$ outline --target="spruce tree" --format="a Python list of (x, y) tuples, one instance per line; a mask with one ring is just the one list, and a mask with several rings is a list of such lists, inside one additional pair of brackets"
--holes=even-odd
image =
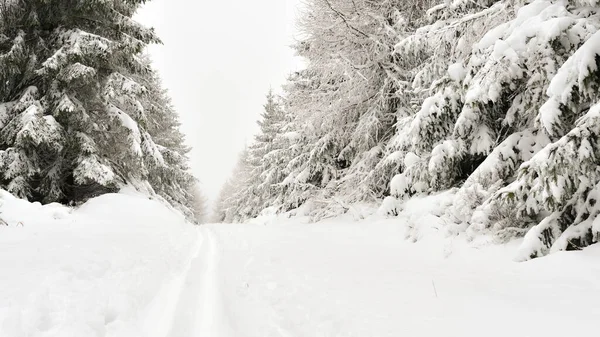
[(98, 194), (117, 190), (125, 184), (152, 181), (151, 185), (174, 204), (185, 205), (190, 183), (193, 179), (187, 172), (186, 150), (177, 130), (176, 118), (143, 52), (147, 44), (160, 42), (153, 30), (142, 26), (130, 18), (144, 0), (125, 1), (121, 0), (2, 0), (0, 6), (0, 101), (2, 105), (0, 117), (0, 185), (20, 197), (47, 202), (77, 202)]
[(256, 216), (262, 210), (267, 207), (272, 206), (268, 200), (272, 198), (278, 191), (278, 184), (284, 179), (281, 160), (283, 156), (282, 152), (286, 144), (285, 129), (288, 119), (287, 115), (284, 111), (279, 98), (270, 90), (266, 97), (267, 101), (264, 106), (264, 110), (258, 123), (260, 128), (248, 150), (250, 173), (247, 181), (248, 185), (246, 205), (253, 210), (252, 216)]
[[(406, 166), (401, 174), (392, 180), (391, 193), (399, 198), (459, 186), (454, 205), (447, 210), (448, 219), (467, 226), (471, 236), (489, 230), (504, 239), (527, 233), (531, 227), (539, 223), (529, 234), (521, 255), (523, 259), (542, 255), (550, 251), (584, 246), (595, 241), (591, 223), (584, 221), (594, 212), (583, 206), (596, 184), (592, 167), (588, 162), (594, 146), (593, 114), (580, 119), (597, 101), (596, 74), (598, 54), (594, 37), (600, 23), (596, 11), (589, 8), (586, 2), (565, 3), (539, 0), (528, 3), (502, 1), (469, 3), (465, 2), (445, 3), (431, 9), (428, 14), (434, 21), (397, 45), (396, 51), (408, 56), (417, 54), (413, 48), (421, 49), (430, 43), (434, 46), (446, 43), (450, 54), (427, 58), (426, 68), (447, 70), (434, 77), (434, 95), (424, 100), (418, 113), (398, 133), (394, 151), (415, 152), (421, 160)], [(567, 148), (580, 145), (591, 150), (571, 154), (567, 161)], [(457, 99), (439, 99), (448, 89)], [(422, 130), (439, 130), (432, 134), (418, 135)], [(576, 162), (582, 169), (575, 169), (566, 163)], [(445, 49), (435, 47), (434, 53)]]
[(276, 200), (283, 192), (282, 183), (285, 177), (285, 153), (288, 149), (292, 135), (286, 131), (289, 125), (290, 119), (283, 109), (283, 103), (279, 97), (269, 90), (261, 119), (258, 123), (260, 128), (252, 144), (241, 153), (239, 160), (232, 173), (232, 177), (223, 188), (217, 204), (217, 220), (230, 222), (235, 221), (242, 221), (258, 216), (263, 209), (270, 207), (281, 208), (283, 205), (281, 200)]
[(248, 201), (249, 193), (254, 186), (250, 183), (252, 170), (249, 160), (249, 152), (246, 147), (240, 154), (236, 165), (232, 171), (232, 177), (224, 185), (217, 200), (215, 211), (215, 222), (227, 222), (225, 223), (241, 222), (254, 216), (254, 210)]

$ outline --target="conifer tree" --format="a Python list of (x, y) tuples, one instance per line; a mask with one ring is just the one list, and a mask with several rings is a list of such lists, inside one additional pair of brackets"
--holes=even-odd
[(0, 185), (20, 197), (47, 202), (76, 202), (104, 192), (115, 191), (124, 184), (151, 181), (152, 187), (174, 204), (188, 210), (189, 187), (193, 179), (187, 172), (186, 152), (181, 135), (177, 129), (177, 119), (143, 52), (147, 44), (160, 42), (153, 30), (142, 26), (130, 18), (144, 0), (125, 1), (121, 0), (0, 0), (0, 7), (0, 115)]
[(217, 204), (217, 213), (222, 214), (216, 218), (220, 221), (241, 221), (257, 216), (265, 208), (273, 206), (277, 208), (282, 207), (282, 202), (275, 199), (282, 194), (282, 183), (285, 177), (285, 153), (288, 149), (290, 140), (294, 136), (286, 131), (289, 125), (290, 119), (283, 109), (283, 103), (280, 98), (271, 91), (268, 92), (261, 119), (258, 123), (260, 128), (251, 145), (243, 151), (237, 164), (232, 174), (232, 179), (224, 186)]
[(248, 151), (250, 171), (248, 181), (250, 185), (250, 189), (247, 194), (248, 198), (246, 203), (254, 212), (253, 216), (256, 216), (263, 209), (270, 206), (268, 200), (273, 198), (277, 191), (279, 183), (284, 179), (281, 159), (284, 157), (282, 152), (286, 144), (285, 130), (288, 119), (287, 115), (284, 111), (279, 98), (270, 90), (266, 97), (267, 101), (264, 106), (264, 110), (258, 123), (260, 128), (258, 133), (255, 137), (253, 144), (249, 147)]
[(224, 185), (217, 200), (215, 210), (215, 222), (224, 222), (228, 223), (237, 222), (241, 222), (252, 217), (255, 212), (248, 201), (249, 195), (249, 191), (254, 186), (250, 184), (251, 178), (251, 168), (249, 160), (249, 152), (246, 147), (240, 154), (236, 165), (232, 171), (232, 177)]
[[(566, 147), (593, 144), (593, 106), (597, 101), (595, 72), (598, 56), (594, 35), (600, 24), (595, 10), (590, 10), (587, 2), (566, 3), (539, 0), (528, 3), (502, 1), (486, 3), (480, 2), (478, 8), (466, 3), (441, 4), (428, 12), (436, 19), (433, 25), (420, 28), (415, 36), (398, 44), (395, 51), (414, 55), (413, 45), (420, 48), (430, 42), (437, 44), (459, 37), (458, 41), (447, 44), (457, 51), (438, 60), (448, 59), (446, 80), (443, 75), (436, 83), (451, 80), (460, 85), (448, 93), (458, 94), (457, 99), (438, 99), (448, 89), (441, 86), (434, 88), (435, 95), (423, 101), (420, 112), (396, 136), (401, 139), (399, 149), (407, 153), (414, 151), (420, 159), (392, 180), (391, 193), (400, 198), (416, 193), (425, 193), (459, 185), (454, 205), (448, 210), (448, 219), (467, 225), (472, 236), (489, 229), (499, 236), (508, 238), (525, 233), (535, 224), (539, 223), (529, 234), (521, 255), (523, 259), (539, 256), (553, 250), (584, 246), (595, 241), (591, 223), (584, 221), (594, 212), (583, 206), (596, 184), (593, 172), (586, 163), (592, 150), (573, 153), (568, 161), (578, 163), (582, 170), (565, 165)], [(414, 139), (415, 131), (424, 129), (444, 132)], [(459, 48), (463, 43), (473, 48)], [(437, 40), (436, 34), (447, 34)], [(589, 110), (591, 114), (578, 121)], [(460, 26), (473, 27), (470, 31)]]
[(202, 192), (199, 185), (195, 184), (193, 188), (192, 193), (192, 209), (194, 217), (195, 223), (200, 225), (209, 222), (208, 215), (208, 200)]

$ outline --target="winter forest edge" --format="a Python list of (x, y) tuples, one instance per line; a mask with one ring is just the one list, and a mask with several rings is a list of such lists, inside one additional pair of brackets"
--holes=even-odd
[(143, 1), (48, 1), (2, 0), (0, 4), (0, 72), (2, 77), (0, 115), (0, 186), (20, 198), (47, 203), (55, 202), (76, 204), (98, 195), (116, 191), (128, 184), (169, 203), (193, 221), (202, 221), (204, 200), (188, 167), (187, 148), (179, 128), (178, 117), (145, 52), (146, 45), (161, 42), (153, 30), (142, 26), (131, 18)]
[(406, 1), (308, 0), (298, 23), (303, 37), (295, 46), (296, 51), (306, 62), (306, 68), (291, 75), (281, 97), (269, 94), (260, 126), (262, 131), (241, 155), (232, 178), (223, 189), (216, 210), (217, 222), (242, 222), (259, 215), (262, 210), (288, 212), (301, 207), (315, 221), (347, 212), (357, 203), (381, 203), (380, 212), (394, 217), (402, 211), (404, 201), (414, 196), (451, 190), (455, 195), (443, 214), (447, 235), (465, 234), (472, 239), (482, 233), (493, 234), (500, 242), (525, 236), (518, 259), (525, 260), (557, 251), (578, 249), (597, 242), (600, 237), (598, 147), (600, 108), (598, 97), (600, 54), (600, 17), (596, 1), (485, 1)]
[[(471, 237), (490, 232), (500, 241), (526, 236), (519, 256), (522, 261), (558, 251), (580, 249), (600, 239), (600, 171), (598, 166), (600, 122), (600, 11), (595, 0), (548, 1), (472, 0), (441, 1), (403, 0), (307, 0), (298, 23), (302, 37), (294, 47), (307, 66), (290, 76), (280, 95), (268, 93), (258, 135), (241, 155), (231, 179), (223, 188), (215, 209), (216, 222), (245, 222), (266, 210), (284, 213), (302, 208), (314, 221), (346, 213), (355, 203), (380, 204), (379, 213), (397, 217), (409, 197), (451, 190), (454, 198), (442, 214), (448, 235), (466, 234)], [(204, 222), (204, 199), (189, 168), (185, 142), (176, 113), (145, 51), (146, 45), (161, 42), (154, 32), (131, 19), (144, 0), (50, 0), (0, 0), (0, 187), (20, 198), (47, 203), (75, 204), (130, 184), (171, 205), (196, 222)]]

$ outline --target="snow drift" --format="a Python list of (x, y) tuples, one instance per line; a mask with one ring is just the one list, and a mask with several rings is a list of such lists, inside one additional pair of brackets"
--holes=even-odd
[(55, 204), (42, 205), (17, 199), (5, 191), (0, 191), (0, 217), (10, 225), (0, 227), (0, 337), (41, 336), (119, 336), (123, 337), (144, 336), (166, 336), (172, 320), (169, 310), (173, 310), (179, 286), (199, 243), (196, 229), (186, 221), (180, 213), (174, 211), (163, 203), (132, 191), (124, 191), (119, 194), (108, 194), (91, 200), (75, 209)]

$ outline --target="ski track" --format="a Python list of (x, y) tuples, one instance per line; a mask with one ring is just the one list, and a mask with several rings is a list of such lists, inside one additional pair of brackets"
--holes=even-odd
[[(184, 309), (186, 293), (193, 284), (191, 279), (194, 274), (193, 268), (200, 255), (204, 242), (204, 237), (198, 232), (197, 238), (198, 242), (195, 247), (185, 272), (179, 277), (174, 280), (157, 295), (154, 306), (151, 308), (147, 318), (147, 327), (151, 327), (151, 330), (146, 329), (145, 334), (150, 337), (170, 337), (174, 331), (172, 328), (180, 324), (181, 317), (188, 318), (189, 310)], [(180, 314), (183, 310), (183, 316)]]
[[(175, 291), (173, 310), (166, 310), (170, 323), (168, 333), (154, 336), (169, 337), (285, 337), (308, 336), (322, 337), (395, 336), (402, 334), (414, 336), (434, 336), (444, 332), (449, 336), (479, 336), (483, 330), (489, 336), (560, 336), (573, 329), (588, 330), (593, 325), (594, 309), (573, 308), (565, 309), (571, 298), (586, 296), (598, 297), (596, 280), (600, 270), (585, 254), (597, 255), (600, 251), (587, 251), (578, 255), (565, 253), (523, 265), (510, 262), (510, 246), (491, 246), (480, 249), (456, 246), (454, 254), (448, 256), (438, 241), (412, 245), (402, 238), (401, 227), (391, 222), (387, 226), (383, 221), (375, 228), (350, 223), (306, 226), (295, 226), (207, 225), (197, 229), (199, 243), (188, 270), (181, 278), (179, 292)], [(550, 327), (536, 323), (546, 316), (563, 320), (565, 325)], [(512, 323), (487, 331), (488, 327), (494, 325), (494, 317), (504, 317)], [(556, 274), (558, 269), (567, 269), (567, 274)]]
[[(569, 335), (569, 331), (587, 331), (594, 326), (597, 308), (569, 308), (571, 299), (585, 296), (599, 298), (597, 279), (600, 272), (593, 260), (585, 255), (596, 256), (600, 251), (592, 249), (577, 253), (564, 253), (522, 265), (511, 261), (512, 245), (490, 246), (475, 249), (466, 243), (456, 242), (451, 257), (446, 254), (442, 239), (412, 244), (403, 239), (403, 226), (383, 219), (377, 226), (337, 222), (315, 225), (254, 226), (249, 224), (208, 226), (206, 230), (213, 245), (206, 257), (214, 259), (205, 276), (203, 291), (211, 292), (202, 304), (207, 314), (201, 334), (187, 336), (233, 337), (285, 337), (308, 336), (322, 337), (395, 336), (481, 336), (516, 336), (520, 337)], [(539, 323), (545, 316), (564, 323), (559, 326), (547, 326)], [(512, 324), (494, 326), (496, 317), (502, 317)], [(239, 333), (227, 334), (225, 328)]]
[(177, 299), (176, 307), (169, 315), (173, 317), (169, 332), (164, 337), (222, 337), (224, 324), (222, 320), (221, 307), (217, 278), (218, 257), (215, 234), (205, 226), (198, 229), (200, 243), (199, 248), (193, 257), (188, 271), (185, 276), (185, 280), (181, 284), (181, 290)]
[(197, 336), (219, 336), (215, 319), (215, 312), (219, 307), (217, 283), (216, 276), (217, 278), (216, 266), (218, 259), (216, 247), (216, 240), (213, 232), (205, 227), (201, 229), (205, 239), (204, 256), (199, 256), (203, 261), (203, 271), (200, 276), (201, 280), (199, 293), (201, 298), (202, 303), (199, 320), (199, 328)]

